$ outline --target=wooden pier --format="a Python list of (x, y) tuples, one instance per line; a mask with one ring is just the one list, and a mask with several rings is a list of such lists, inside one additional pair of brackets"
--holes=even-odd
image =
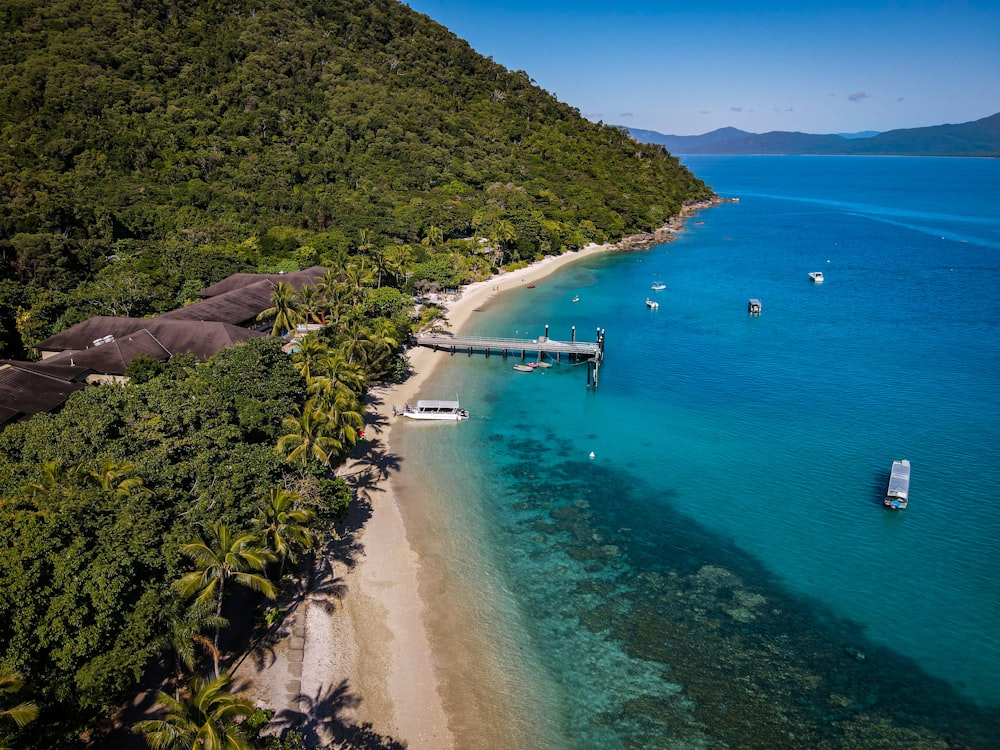
[(598, 329), (595, 342), (576, 342), (576, 328), (572, 329), (571, 341), (557, 341), (549, 338), (547, 325), (545, 335), (532, 339), (508, 338), (477, 336), (456, 336), (446, 333), (417, 333), (414, 340), (417, 345), (454, 353), (464, 351), (470, 356), (475, 353), (481, 353), (486, 355), (497, 354), (505, 359), (509, 356), (518, 356), (524, 361), (529, 353), (548, 356), (560, 362), (564, 354), (568, 362), (587, 363), (587, 386), (597, 388), (600, 363), (603, 359), (604, 345), (604, 329)]

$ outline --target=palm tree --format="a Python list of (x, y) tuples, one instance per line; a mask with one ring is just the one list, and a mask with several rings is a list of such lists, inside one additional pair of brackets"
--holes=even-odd
[(315, 375), (322, 372), (322, 361), (330, 356), (331, 351), (328, 345), (320, 339), (317, 333), (311, 332), (301, 339), (297, 349), (291, 356), (292, 363), (304, 378), (308, 381)]
[(332, 397), (326, 403), (328, 417), (337, 441), (342, 445), (353, 446), (359, 438), (359, 432), (364, 426), (363, 406), (357, 394), (345, 387), (339, 385), (334, 391)]
[(104, 491), (119, 497), (126, 497), (134, 493), (148, 495), (153, 493), (146, 487), (142, 478), (134, 475), (136, 470), (135, 465), (127, 461), (118, 462), (111, 458), (103, 458), (97, 469), (85, 473), (86, 479)]
[(153, 750), (252, 750), (253, 743), (242, 730), (239, 721), (252, 715), (256, 709), (250, 700), (232, 695), (229, 691), (230, 675), (220, 675), (211, 680), (195, 676), (189, 681), (185, 697), (178, 699), (160, 691), (157, 701), (167, 714), (165, 719), (139, 721), (132, 730), (143, 735)]
[(364, 270), (365, 264), (365, 256), (376, 247), (370, 229), (364, 228), (358, 232), (359, 239), (358, 240), (357, 249), (362, 258), (361, 269)]
[(364, 393), (366, 381), (364, 371), (359, 365), (349, 362), (339, 350), (330, 350), (327, 355), (316, 360), (311, 376), (307, 382), (307, 393), (322, 398), (331, 398), (336, 387), (341, 386), (346, 387), (360, 396)]
[(323, 301), (318, 289), (312, 285), (306, 285), (297, 291), (296, 298), (297, 305), (303, 318), (310, 320), (314, 323), (323, 325), (325, 322), (324, 318)]
[(219, 675), (219, 663), (220, 653), (213, 640), (202, 633), (206, 630), (211, 629), (219, 630), (229, 626), (229, 621), (215, 612), (212, 601), (196, 602), (188, 607), (175, 598), (171, 613), (167, 615), (167, 634), (159, 639), (159, 645), (164, 648), (169, 647), (174, 655), (178, 690), (183, 676), (182, 667), (190, 671), (195, 670), (199, 647), (212, 657), (215, 675)]
[(345, 282), (348, 292), (348, 299), (355, 303), (360, 302), (363, 296), (364, 289), (371, 286), (372, 277), (370, 271), (366, 271), (363, 265), (359, 267), (357, 264), (349, 263), (344, 270), (344, 276)]
[[(221, 618), (222, 605), (226, 583), (231, 579), (236, 583), (262, 593), (269, 599), (275, 599), (278, 589), (261, 573), (274, 558), (271, 553), (259, 545), (259, 540), (254, 534), (245, 533), (234, 536), (227, 525), (220, 523), (213, 523), (210, 528), (211, 532), (207, 539), (199, 537), (196, 541), (182, 545), (180, 551), (195, 562), (196, 570), (186, 573), (174, 582), (173, 587), (183, 598), (196, 597), (196, 604), (216, 600), (216, 616)], [(217, 648), (220, 627), (216, 624), (213, 645)]]
[(488, 231), (488, 237), (495, 250), (497, 262), (497, 267), (502, 266), (506, 252), (507, 244), (517, 238), (517, 233), (513, 224), (508, 219), (498, 219), (490, 225)]
[(290, 285), (283, 281), (279, 281), (272, 291), (272, 307), (261, 312), (257, 317), (258, 321), (265, 320), (273, 317), (274, 321), (271, 333), (276, 336), (283, 332), (289, 332), (294, 330), (296, 324), (302, 321), (296, 298), (296, 290)]
[(61, 460), (48, 460), (43, 463), (41, 475), (36, 480), (21, 485), (12, 500), (23, 509), (36, 515), (46, 516), (47, 498), (65, 497), (70, 490), (70, 484), (76, 481), (76, 468), (64, 469)]
[(410, 265), (412, 261), (412, 251), (409, 245), (399, 245), (386, 248), (385, 253), (385, 264), (386, 270), (393, 278), (394, 284), (399, 287), (405, 279), (406, 270)]
[(342, 327), (337, 343), (340, 350), (348, 363), (360, 365), (363, 361), (363, 352), (367, 334), (365, 320), (355, 318)]
[[(10, 719), (20, 728), (35, 720), (39, 713), (39, 707), (34, 703), (27, 700), (9, 708), (0, 709), (0, 719), (6, 720)], [(18, 672), (2, 672), (0, 676), (0, 694), (12, 695), (20, 691), (24, 685), (23, 677)], [(0, 746), (0, 750), (7, 750), (7, 748)]]
[(300, 407), (297, 414), (285, 418), (282, 423), (284, 433), (278, 440), (276, 449), (290, 461), (299, 463), (305, 466), (312, 458), (327, 466), (331, 459), (342, 446), (332, 433), (329, 417), (316, 399), (312, 397)]
[(431, 248), (435, 248), (444, 242), (443, 230), (440, 227), (433, 225), (426, 228), (421, 244)]
[(380, 375), (379, 368), (380, 363), (394, 353), (399, 345), (396, 328), (388, 319), (379, 319), (368, 325), (362, 345), (364, 369), (370, 376)]
[(271, 487), (268, 492), (261, 510), (258, 521), (263, 542), (281, 559), (280, 578), (286, 560), (291, 559), (293, 563), (298, 561), (295, 554), (298, 549), (311, 547), (314, 539), (307, 525), (315, 518), (315, 510), (295, 507), (301, 497), (297, 493), (278, 487)]

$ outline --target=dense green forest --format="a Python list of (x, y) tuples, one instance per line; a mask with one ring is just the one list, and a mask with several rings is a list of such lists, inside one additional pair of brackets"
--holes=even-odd
[(494, 266), (659, 227), (686, 202), (707, 197), (711, 192), (660, 146), (638, 143), (619, 128), (594, 124), (534, 85), (526, 72), (513, 72), (480, 55), (440, 25), (392, 0), (9, 0), (0, 10), (0, 356), (23, 355), (31, 344), (94, 313), (148, 315), (185, 302), (197, 288), (236, 270), (290, 270), (315, 264), (339, 267), (352, 255), (391, 253), (408, 266), (409, 283), (452, 269), (439, 283), (458, 283), (489, 271), (474, 243), (448, 243), (472, 235), (489, 238)]
[[(164, 363), (141, 357), (131, 362), (128, 385), (91, 387), (71, 396), (61, 411), (11, 425), (0, 434), (0, 747), (77, 747), (97, 742), (151, 667), (166, 669), (165, 722), (138, 727), (156, 747), (194, 746), (160, 739), (210, 726), (231, 735), (231, 747), (250, 747), (267, 718), (230, 694), (226, 669), (240, 640), (274, 622), (271, 598), (287, 592), (296, 557), (322, 548), (351, 499), (350, 488), (332, 472), (360, 439), (367, 387), (406, 376), (402, 343), (414, 326), (412, 294), (481, 279), (502, 267), (660, 227), (686, 203), (707, 199), (712, 193), (660, 146), (638, 143), (618, 128), (591, 123), (517, 73), (484, 58), (441, 26), (392, 0), (6, 0), (0, 11), (0, 358), (33, 358), (33, 344), (92, 315), (150, 316), (188, 303), (199, 290), (237, 271), (276, 272), (322, 265), (330, 271), (316, 284), (297, 291), (279, 283), (269, 313), (276, 334), (302, 320), (325, 324), (288, 357), (273, 338), (254, 339), (200, 363), (185, 354)], [(251, 616), (239, 634), (227, 636), (232, 612)], [(212, 710), (195, 721), (188, 709), (195, 697)], [(230, 603), (239, 587), (256, 592), (241, 608)], [(301, 747), (296, 737), (262, 741), (268, 747)]]

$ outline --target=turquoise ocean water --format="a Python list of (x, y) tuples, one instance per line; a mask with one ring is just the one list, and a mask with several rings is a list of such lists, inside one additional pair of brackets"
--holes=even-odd
[[(592, 340), (599, 326), (606, 330), (607, 348), (598, 391), (586, 388), (586, 368), (563, 363), (543, 372), (518, 374), (501, 358), (450, 356), (422, 396), (461, 399), (473, 417), (460, 425), (404, 424), (402, 476), (431, 490), (442, 533), (441, 555), (448, 574), (468, 582), (476, 609), (539, 748), (919, 746), (916, 738), (943, 738), (954, 747), (996, 747), (1000, 725), (1000, 160), (907, 158), (687, 157), (684, 162), (721, 195), (741, 200), (699, 213), (674, 242), (645, 251), (586, 258), (529, 289), (517, 289), (475, 315), (467, 331), (497, 336), (550, 336)], [(911, 503), (905, 512), (889, 512), (879, 503), (893, 459), (912, 461)], [(747, 316), (749, 297), (762, 299), (763, 315)], [(807, 272), (823, 271), (825, 284), (811, 284)], [(647, 310), (645, 297), (656, 297), (660, 309)]]

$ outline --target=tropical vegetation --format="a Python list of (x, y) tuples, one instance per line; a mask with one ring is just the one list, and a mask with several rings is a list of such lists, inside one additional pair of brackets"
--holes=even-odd
[(357, 260), (349, 275), (353, 288), (390, 286), (408, 293), (433, 285), (444, 289), (484, 275), (499, 266), (659, 227), (686, 202), (707, 197), (711, 192), (660, 145), (640, 144), (619, 128), (587, 121), (575, 109), (535, 86), (527, 72), (506, 70), (436, 23), (393, 0), (221, 0), (212, 4), (187, 0), (18, 0), (0, 4), (0, 216), (0, 356), (23, 356), (34, 343), (93, 314), (147, 316), (190, 301), (196, 291), (234, 272), (291, 270), (317, 264), (340, 270)]
[[(351, 499), (351, 488), (333, 472), (362, 437), (366, 388), (407, 377), (403, 346), (418, 320), (414, 298), (483, 278), (499, 268), (660, 227), (686, 203), (712, 194), (660, 146), (637, 143), (620, 129), (592, 122), (535, 85), (524, 71), (508, 71), (426, 17), (392, 0), (15, 0), (0, 7), (0, 358), (31, 358), (34, 344), (94, 314), (142, 317), (194, 302), (198, 291), (236, 272), (284, 272), (320, 265), (328, 270), (315, 284), (297, 289), (279, 282), (260, 321), (275, 337), (252, 339), (203, 362), (183, 353), (164, 363), (142, 356), (130, 364), (128, 385), (88, 388), (72, 396), (60, 411), (8, 426), (0, 434), (0, 722), (0, 746), (73, 748), (93, 744), (156, 663), (169, 673), (160, 698), (163, 716), (136, 726), (152, 747), (241, 747), (253, 745), (267, 717), (230, 692), (235, 640), (226, 636), (240, 610), (232, 592), (245, 589), (263, 627), (266, 602), (291, 586), (286, 572), (327, 541)], [(302, 326), (289, 356), (280, 339)], [(301, 747), (301, 737), (266, 742)]]

